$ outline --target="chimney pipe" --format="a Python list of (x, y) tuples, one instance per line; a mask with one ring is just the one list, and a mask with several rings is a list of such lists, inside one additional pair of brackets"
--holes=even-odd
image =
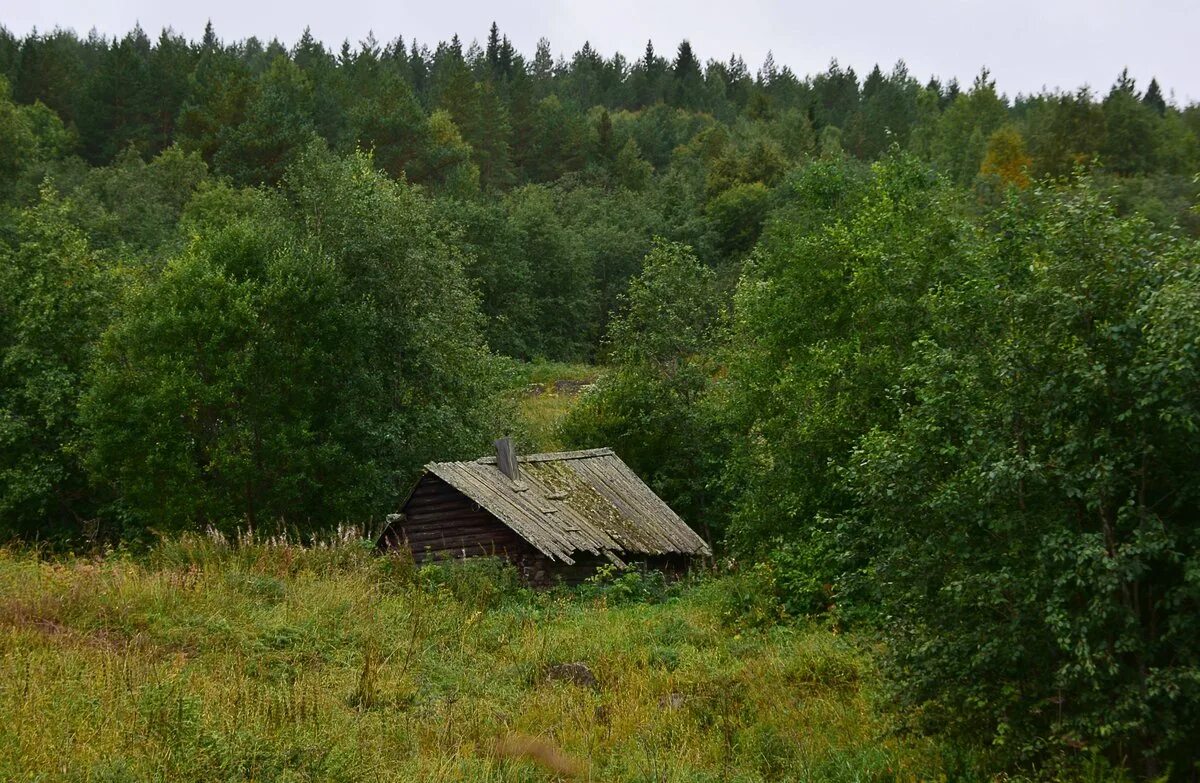
[(510, 437), (503, 437), (494, 441), (496, 452), (498, 469), (512, 481), (516, 481), (520, 478), (516, 452)]

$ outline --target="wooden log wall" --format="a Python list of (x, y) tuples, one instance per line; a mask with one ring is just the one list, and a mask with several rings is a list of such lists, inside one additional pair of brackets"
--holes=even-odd
[(412, 550), (414, 561), (419, 563), (434, 559), (446, 559), (479, 556), (499, 556), (511, 559), (537, 551), (513, 531), (456, 489), (432, 474), (426, 474), (415, 489), (404, 509), (404, 515), (397, 526), (388, 531), (388, 544), (393, 546), (404, 543)]

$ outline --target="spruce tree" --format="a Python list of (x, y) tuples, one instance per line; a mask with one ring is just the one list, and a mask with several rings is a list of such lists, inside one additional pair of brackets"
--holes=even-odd
[(677, 54), (672, 66), (672, 104), (681, 108), (696, 110), (700, 109), (703, 102), (703, 78), (700, 68), (700, 64), (694, 53), (689, 41), (683, 40), (678, 47)]
[(1142, 98), (1142, 102), (1156, 111), (1160, 117), (1165, 115), (1167, 106), (1156, 78), (1152, 78), (1146, 91)]

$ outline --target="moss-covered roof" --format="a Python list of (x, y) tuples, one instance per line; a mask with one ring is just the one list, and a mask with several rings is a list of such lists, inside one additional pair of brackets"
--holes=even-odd
[(707, 544), (619, 458), (610, 448), (530, 455), (518, 458), (520, 475), (514, 481), (499, 470), (494, 456), (471, 461), (426, 464), (426, 469), (456, 488), (551, 558), (572, 564), (574, 554), (581, 552), (605, 555), (618, 560), (621, 555), (712, 554)]

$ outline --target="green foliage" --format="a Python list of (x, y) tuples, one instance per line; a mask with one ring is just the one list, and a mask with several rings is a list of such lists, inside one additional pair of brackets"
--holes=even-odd
[(1004, 100), (996, 93), (995, 84), (985, 69), (976, 79), (971, 91), (953, 102), (941, 117), (932, 145), (933, 159), (942, 172), (953, 181), (961, 185), (969, 184), (973, 180), (985, 157), (987, 140), (1005, 121), (1007, 112)]
[(1104, 142), (1104, 117), (1102, 107), (1097, 105), (1089, 91), (1084, 87), (1075, 93), (1037, 97), (1027, 110), (1028, 118), (1030, 149), (1037, 173), (1059, 176), (1070, 174), (1076, 167), (1090, 164)]
[(873, 553), (871, 579), (883, 586), (897, 690), (924, 721), (991, 742), (997, 754), (1008, 759), (1070, 758), (1080, 750), (1094, 750), (1146, 777), (1189, 774), (1197, 719), (1200, 630), (1194, 620), (1200, 597), (1192, 578), (1198, 558), (1195, 431), (1200, 427), (1200, 283), (1197, 244), (1156, 233), (1142, 219), (1122, 220), (1085, 183), (1067, 191), (1040, 191), (1028, 202), (1013, 200), (996, 216), (996, 234), (963, 259), (962, 277), (929, 299), (930, 324), (890, 394), (897, 416), (864, 434), (844, 470), (857, 509), (846, 523)]
[(315, 136), (312, 120), (312, 86), (297, 66), (286, 57), (277, 57), (256, 85), (255, 93), (247, 100), (244, 120), (236, 125), (221, 128), (218, 134), (219, 146), (212, 157), (215, 170), (232, 177), (238, 184), (276, 183), (301, 151)]
[(769, 562), (756, 562), (738, 568), (718, 582), (703, 586), (703, 590), (711, 591), (712, 599), (718, 608), (722, 624), (736, 631), (747, 631), (772, 627), (783, 621), (786, 615), (780, 594), (775, 568)]
[(32, 129), (20, 108), (12, 102), (8, 80), (0, 78), (0, 185), (3, 189), (0, 193), (0, 198), (7, 200), (12, 197), (16, 182), (28, 160), (34, 155), (35, 141)]
[(451, 116), (446, 111), (434, 111), (429, 118), (429, 139), (423, 155), (414, 165), (410, 173), (415, 181), (430, 185), (443, 192), (459, 198), (471, 198), (479, 193), (479, 169), (471, 160), (471, 148), (463, 139)]
[(0, 74), (0, 204), (23, 201), (36, 194), (37, 178), (48, 162), (68, 155), (73, 145), (72, 136), (65, 128), (59, 116), (39, 102), (29, 105), (18, 105), (13, 102), (9, 82)]
[(202, 52), (190, 77), (190, 95), (179, 111), (178, 132), (180, 143), (189, 151), (198, 151), (210, 165), (228, 136), (247, 117), (247, 108), (255, 87), (250, 69), (231, 52), (208, 45)]
[(584, 119), (564, 105), (556, 95), (544, 97), (533, 109), (531, 119), (523, 141), (516, 149), (516, 159), (530, 182), (549, 182), (557, 179), (567, 173), (582, 168), (582, 152), (586, 130)]
[(617, 155), (613, 168), (615, 178), (620, 185), (634, 191), (641, 191), (647, 186), (653, 173), (653, 167), (643, 158), (635, 140), (630, 137)]
[(96, 509), (79, 456), (84, 444), (76, 405), (86, 386), (85, 375), (95, 349), (96, 337), (110, 317), (114, 276), (99, 263), (85, 236), (69, 223), (70, 206), (44, 187), (40, 202), (20, 215), (14, 246), (0, 246), (0, 537), (61, 542), (84, 532), (96, 534), (91, 524)]
[(632, 283), (620, 315), (610, 323), (608, 340), (613, 368), (572, 408), (562, 425), (563, 440), (575, 447), (610, 446), (658, 493), (687, 518), (707, 526), (713, 493), (703, 479), (713, 475), (723, 448), (718, 423), (709, 399), (716, 370), (710, 356), (719, 339), (719, 322), (711, 270), (701, 266), (688, 247), (659, 240), (646, 258), (644, 270)]
[(1102, 104), (1105, 129), (1105, 141), (1100, 150), (1102, 158), (1112, 170), (1121, 175), (1146, 173), (1152, 170), (1157, 153), (1156, 146), (1158, 139), (1155, 131), (1160, 122), (1155, 108), (1142, 102), (1136, 92), (1134, 82), (1124, 71)]
[(431, 135), (430, 124), (409, 84), (397, 75), (388, 73), (375, 89), (354, 103), (347, 121), (351, 128), (350, 133), (361, 148), (371, 150), (376, 163), (392, 177), (397, 178), (418, 171), (423, 158), (431, 159), (448, 157), (447, 153), (432, 148), (434, 141)]
[(718, 249), (728, 255), (739, 255), (748, 252), (756, 242), (766, 219), (771, 203), (771, 195), (769, 189), (759, 181), (749, 184), (737, 185), (726, 190), (710, 201), (706, 208), (706, 214), (712, 222), (718, 241)]
[(347, 447), (366, 433), (337, 414), (359, 403), (352, 367), (364, 365), (364, 335), (351, 310), (337, 306), (342, 298), (333, 268), (270, 232), (282, 230), (262, 222), (234, 224), (192, 244), (184, 254), (170, 262), (155, 282), (130, 290), (120, 318), (106, 334), (93, 385), (84, 408), (92, 445), (90, 461), (98, 479), (117, 491), (127, 536), (151, 529), (166, 531), (197, 527), (329, 525), (358, 512), (369, 499), (372, 465), (347, 452)]
[(713, 273), (699, 263), (689, 247), (658, 240), (646, 258), (641, 274), (632, 281), (621, 315), (612, 322), (608, 336), (613, 361), (619, 365), (656, 365), (669, 374), (676, 374), (689, 358), (706, 352), (713, 344), (717, 316), (712, 289)]
[(531, 337), (537, 336), (526, 355), (578, 360), (586, 357), (590, 324), (594, 323), (592, 288), (589, 284), (592, 275), (591, 258), (577, 235), (566, 226), (558, 213), (552, 193), (544, 187), (532, 185), (513, 192), (505, 201), (507, 222), (517, 244), (517, 256), (528, 259), (529, 275), (525, 281), (531, 306)]
[(415, 576), (418, 583), (431, 593), (451, 596), (458, 602), (483, 610), (494, 610), (506, 602), (529, 601), (531, 596), (528, 588), (521, 583), (520, 575), (516, 567), (501, 558), (479, 557), (462, 560), (424, 564), (418, 568)]
[[(831, 574), (846, 565), (829, 541), (818, 538), (795, 540), (780, 538), (771, 542), (764, 561), (768, 564), (773, 578), (771, 585), (784, 609), (793, 616), (824, 616), (835, 621), (845, 617), (870, 620), (873, 616), (858, 605), (840, 606), (834, 583), (828, 580)], [(821, 519), (821, 528), (828, 527), (829, 523)]]
[(587, 580), (579, 590), (583, 596), (616, 604), (636, 602), (657, 603), (678, 592), (675, 585), (669, 583), (663, 572), (656, 570), (646, 570), (634, 566), (620, 567), (610, 564), (599, 567), (594, 575)]
[[(98, 479), (116, 490), (126, 530), (251, 527), (320, 530), (344, 520), (380, 519), (415, 469), (433, 454), (465, 454), (481, 446), (495, 427), (498, 368), (478, 339), (474, 303), (464, 287), (455, 250), (444, 242), (427, 204), (420, 197), (370, 171), (368, 159), (332, 160), (312, 151), (288, 179), (285, 201), (198, 239), (151, 283), (131, 289), (119, 319), (108, 331), (85, 408), (91, 443), (90, 462)], [(426, 285), (438, 288), (439, 297), (427, 297)]]
[[(955, 197), (911, 157), (899, 156), (875, 165), (866, 186), (860, 185), (853, 165), (832, 163), (815, 167), (793, 186), (796, 192), (815, 196), (797, 205), (798, 219), (778, 222), (749, 261), (736, 294), (727, 414), (737, 432), (747, 434), (736, 440), (727, 482), (739, 488), (734, 520), (734, 536), (748, 545), (781, 534), (823, 548), (823, 513), (846, 506), (835, 481), (836, 469), (865, 429), (890, 416), (886, 394), (927, 320), (920, 301), (926, 291), (953, 271), (951, 253), (958, 236)], [(818, 577), (832, 583), (833, 572)]]
[(109, 166), (90, 169), (82, 180), (73, 188), (56, 182), (69, 196), (73, 219), (86, 233), (93, 247), (115, 256), (153, 260), (158, 263), (182, 248), (184, 238), (179, 230), (180, 219), (193, 194), (209, 180), (208, 168), (197, 153), (185, 153), (175, 146), (166, 150), (147, 163), (130, 147)]

